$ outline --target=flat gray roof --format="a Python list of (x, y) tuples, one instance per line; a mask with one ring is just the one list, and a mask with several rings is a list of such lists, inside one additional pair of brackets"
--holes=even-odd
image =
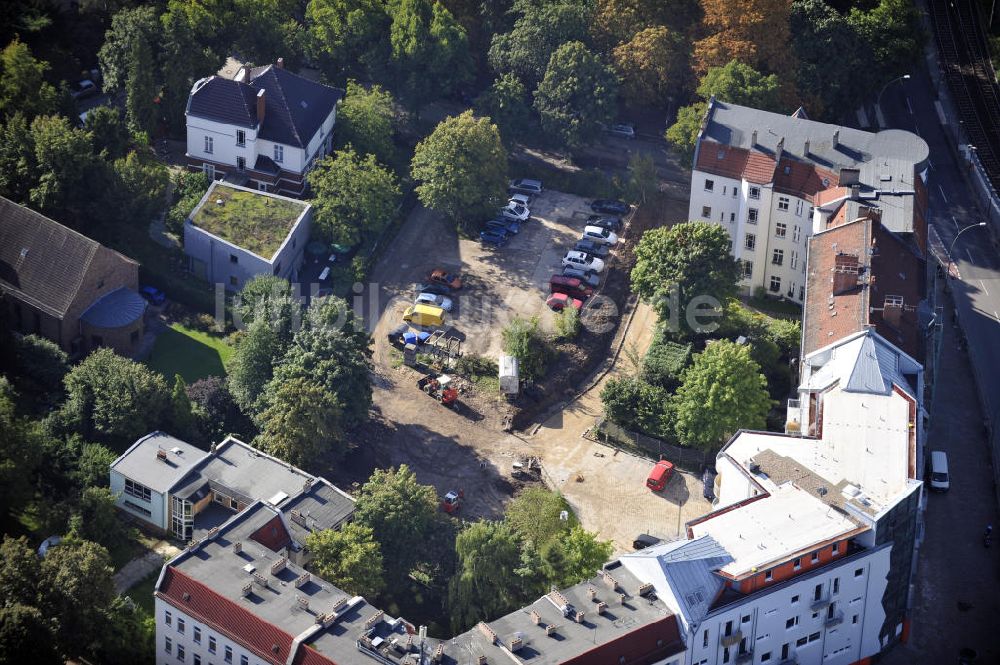
[(318, 478), (309, 491), (291, 499), (281, 505), (281, 511), (286, 514), (288, 526), (294, 539), (300, 543), (304, 543), (307, 536), (315, 530), (336, 529), (353, 515), (356, 500), (322, 478)]
[[(111, 464), (111, 468), (126, 477), (159, 493), (166, 493), (174, 483), (181, 479), (193, 468), (208, 457), (209, 453), (181, 440), (162, 432), (157, 431), (142, 437), (123, 454)], [(165, 455), (165, 460), (157, 455), (162, 451)]]

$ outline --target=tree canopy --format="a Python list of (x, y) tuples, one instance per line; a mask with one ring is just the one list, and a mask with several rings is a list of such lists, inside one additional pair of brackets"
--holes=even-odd
[(673, 31), (663, 25), (642, 29), (629, 40), (616, 46), (611, 53), (614, 66), (621, 81), (622, 95), (631, 103), (637, 106), (669, 107), (675, 99), (680, 100), (691, 85), (689, 63), (690, 44), (684, 35)]
[(36, 60), (28, 46), (15, 37), (0, 53), (0, 119), (5, 119), (17, 112), (21, 113), (29, 120), (39, 115), (50, 114), (57, 111), (59, 104), (58, 94), (55, 88), (44, 79), (49, 66), (47, 62)]
[(264, 388), (263, 407), (255, 418), (260, 431), (253, 444), (280, 459), (302, 466), (308, 466), (329, 453), (341, 458), (346, 451), (343, 435), (343, 409), (337, 398), (315, 382), (305, 377), (299, 376), (286, 379), (276, 378)]
[(541, 379), (545, 374), (551, 354), (550, 346), (539, 327), (538, 318), (526, 319), (519, 317), (514, 317), (501, 333), (502, 345), (504, 352), (517, 358), (519, 363), (519, 372), (522, 377), (531, 380)]
[(617, 81), (613, 72), (581, 42), (569, 42), (560, 46), (552, 55), (535, 95), (535, 107), (539, 113), (543, 129), (551, 133), (567, 146), (573, 148), (588, 142), (597, 136), (605, 126), (613, 122), (616, 112)]
[(369, 89), (350, 79), (347, 83), (346, 95), (339, 105), (337, 115), (337, 130), (334, 138), (339, 149), (350, 146), (361, 156), (372, 154), (383, 164), (392, 164), (395, 151), (393, 140), (394, 108), (395, 102), (392, 95), (375, 83)]
[(779, 83), (778, 77), (774, 74), (765, 76), (750, 66), (737, 60), (733, 60), (720, 67), (710, 67), (698, 85), (697, 94), (707, 101), (713, 96), (722, 101), (764, 110), (781, 111)]
[(512, 73), (532, 87), (542, 80), (553, 53), (562, 45), (572, 41), (588, 41), (592, 8), (591, 3), (574, 0), (558, 0), (551, 2), (535, 2), (531, 0), (516, 0), (511, 13), (517, 17), (510, 32), (494, 34), (489, 52), (490, 65), (499, 73)]
[(363, 595), (370, 598), (380, 592), (384, 586), (383, 573), (383, 559), (378, 542), (374, 538), (374, 532), (370, 527), (355, 523), (345, 524), (340, 530), (325, 530), (312, 532), (307, 538), (306, 548), (312, 555), (310, 566), (322, 577), (350, 594)]

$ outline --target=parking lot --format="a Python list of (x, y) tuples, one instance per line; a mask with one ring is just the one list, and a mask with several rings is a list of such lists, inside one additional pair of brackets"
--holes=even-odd
[[(388, 331), (401, 322), (403, 312), (413, 301), (416, 286), (435, 268), (442, 268), (461, 276), (463, 287), (452, 294), (454, 309), (446, 315), (445, 330), (462, 340), (462, 352), (497, 358), (501, 349), (500, 331), (514, 316), (537, 317), (543, 330), (552, 330), (554, 314), (544, 303), (549, 293), (548, 278), (562, 271), (561, 258), (579, 239), (590, 211), (588, 199), (565, 193), (546, 191), (534, 198), (530, 204), (531, 220), (521, 223), (519, 232), (503, 247), (484, 246), (478, 240), (460, 239), (455, 230), (434, 215), (426, 214), (426, 225), (407, 225), (393, 248), (394, 257), (379, 264), (391, 266), (391, 271), (376, 271), (381, 297), (380, 317), (374, 322), (374, 333), (379, 345)], [(612, 250), (602, 278), (615, 267)]]

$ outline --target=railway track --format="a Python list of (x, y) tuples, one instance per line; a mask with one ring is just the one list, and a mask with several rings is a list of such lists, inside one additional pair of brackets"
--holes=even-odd
[(986, 37), (981, 20), (973, 0), (931, 0), (930, 8), (945, 79), (956, 103), (962, 124), (971, 144), (975, 146), (980, 160), (993, 186), (1000, 190), (1000, 95), (989, 59)]

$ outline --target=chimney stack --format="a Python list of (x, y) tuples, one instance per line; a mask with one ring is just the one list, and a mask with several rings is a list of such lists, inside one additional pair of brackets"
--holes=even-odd
[(832, 139), (832, 146), (836, 149), (839, 145), (839, 129), (834, 132)]
[(751, 137), (751, 148), (752, 148), (756, 147), (757, 143), (757, 131), (755, 128), (752, 132)]
[(857, 255), (840, 253), (835, 256), (835, 266), (833, 270), (833, 295), (839, 295), (849, 291), (857, 287), (860, 268), (859, 258)]
[(778, 142), (776, 147), (775, 156), (775, 161), (776, 163), (780, 162), (783, 154), (784, 146), (784, 137), (781, 137)]
[(887, 296), (882, 313), (882, 318), (884, 322), (898, 329), (900, 327), (903, 310), (903, 304), (901, 299), (891, 301)]
[(810, 143), (809, 139), (806, 139), (804, 143), (804, 150), (803, 155), (807, 157), (810, 153)]
[(276, 67), (279, 69), (284, 69), (284, 58), (282, 57), (278, 57), (276, 63)]
[(257, 120), (258, 126), (262, 125), (264, 120), (266, 108), (265, 100), (266, 96), (266, 89), (261, 89), (257, 94), (256, 98), (257, 112)]

